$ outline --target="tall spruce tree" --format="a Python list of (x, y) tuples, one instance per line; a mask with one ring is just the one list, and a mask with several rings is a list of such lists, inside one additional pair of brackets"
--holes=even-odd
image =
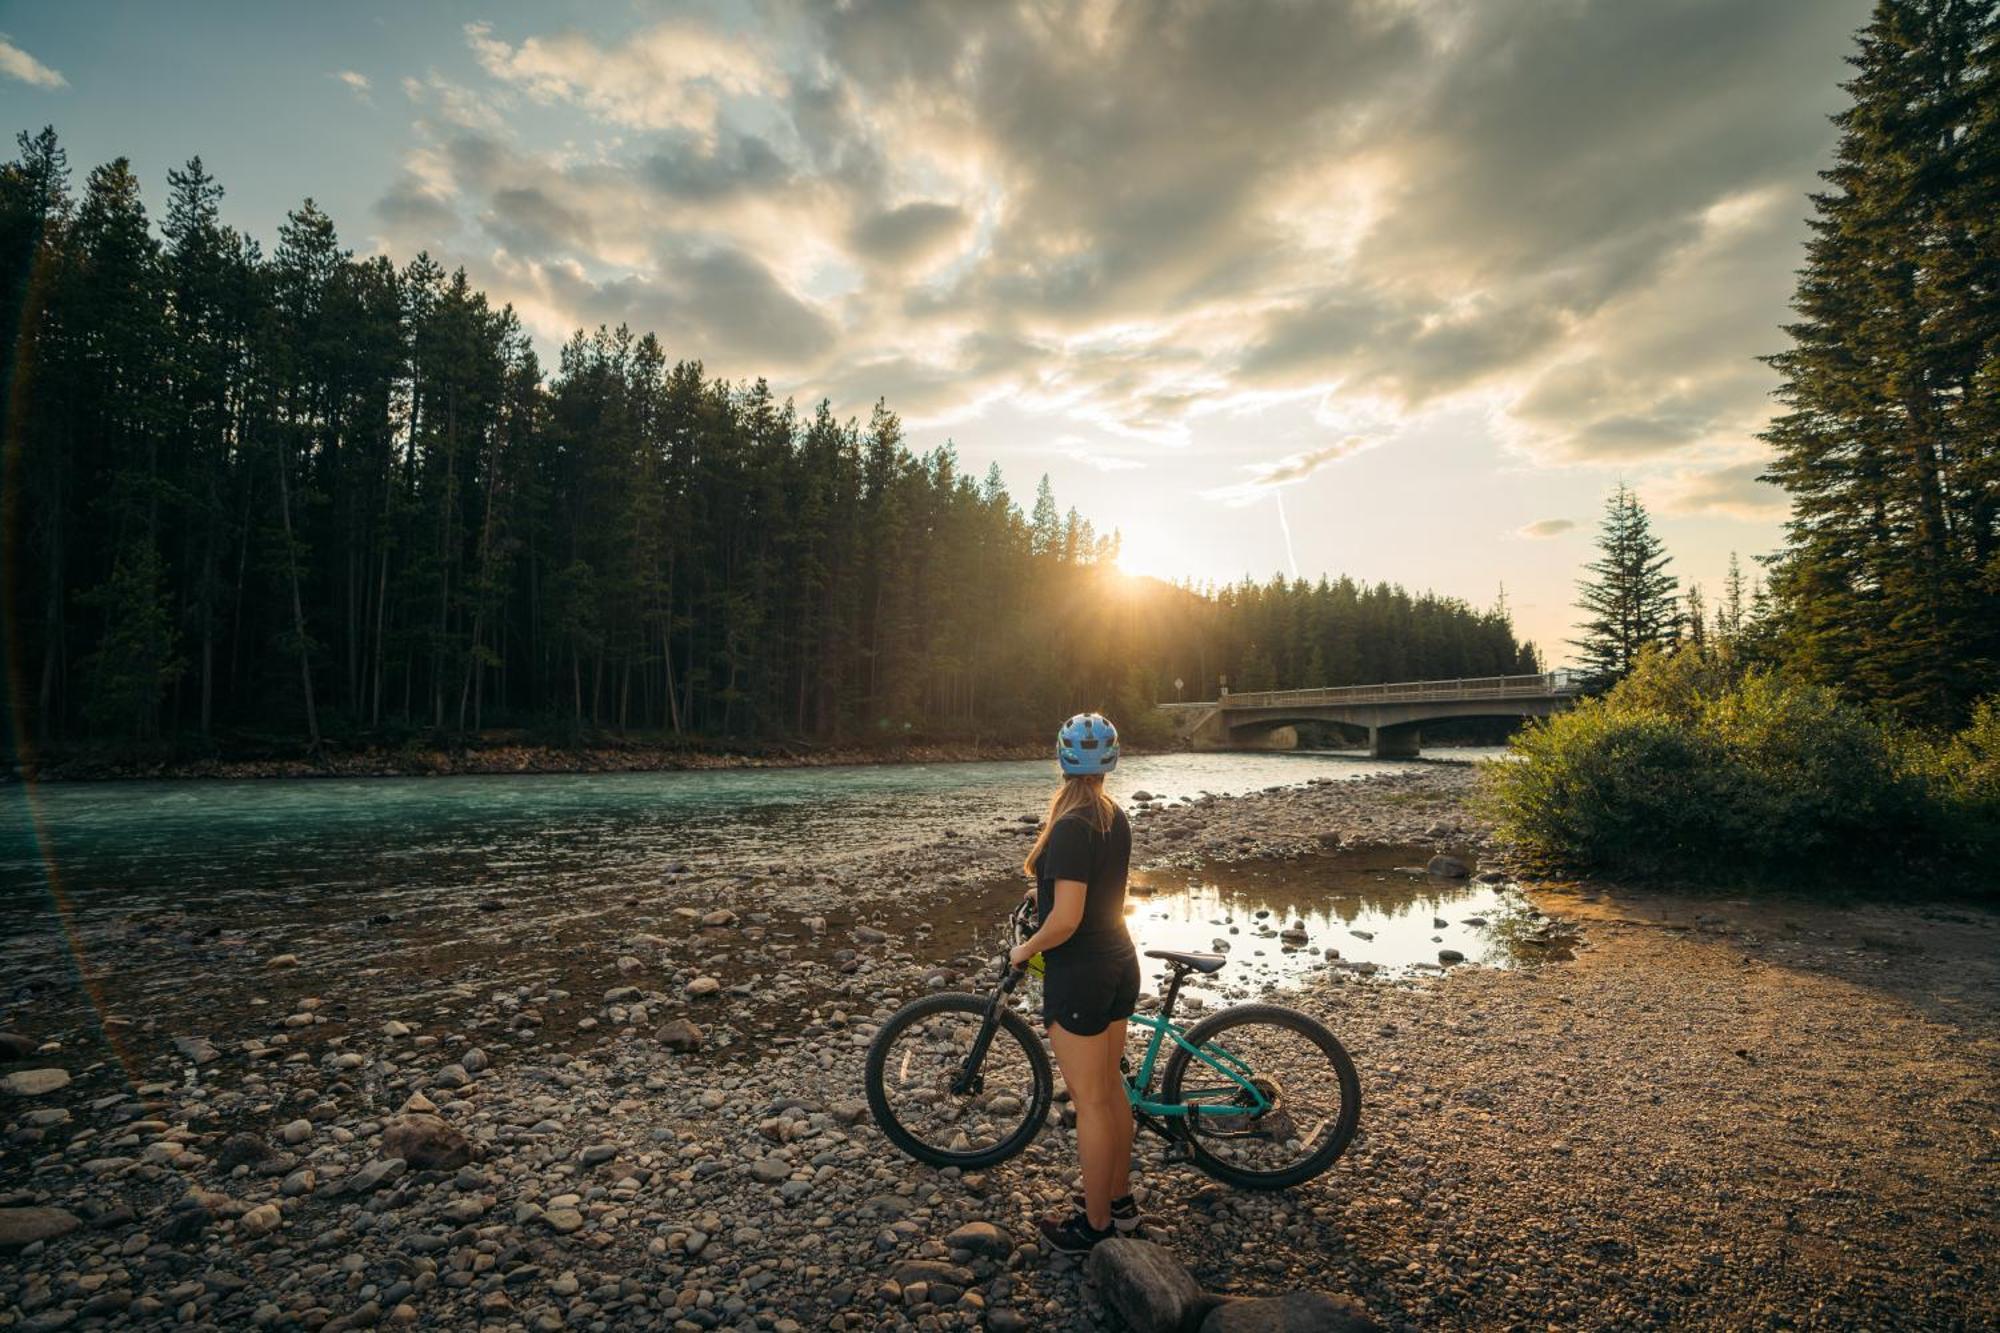
[(1976, 696), (2000, 687), (2000, 230), (2000, 7), (1992, 0), (1882, 0), (1859, 37), (1834, 166), (1822, 173), (1830, 188), (1812, 195), (1815, 214), (1794, 301), (1793, 347), (1765, 359), (1784, 376), (1779, 395), (1789, 408), (1764, 436), (1777, 454), (1765, 475), (1791, 494), (1786, 546), (1771, 578), (1777, 650), (1791, 670), (1835, 688), (1888, 701), (1908, 716), (1938, 723), (1958, 720)]
[(1604, 687), (1628, 674), (1642, 650), (1668, 643), (1675, 635), (1679, 621), (1677, 580), (1665, 571), (1671, 560), (1652, 528), (1646, 511), (1631, 488), (1621, 483), (1607, 501), (1598, 539), (1600, 556), (1586, 568), (1594, 578), (1580, 581), (1578, 607), (1586, 616), (1578, 625), (1583, 637), (1568, 641), (1580, 655), (1586, 675), (1595, 686)]

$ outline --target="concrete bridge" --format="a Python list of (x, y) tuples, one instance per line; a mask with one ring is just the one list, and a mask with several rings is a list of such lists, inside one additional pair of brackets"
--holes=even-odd
[(1570, 705), (1580, 692), (1581, 679), (1567, 671), (1539, 674), (1231, 694), (1225, 689), (1216, 701), (1160, 705), (1183, 740), (1196, 750), (1283, 750), (1297, 746), (1296, 723), (1311, 721), (1334, 724), (1348, 731), (1364, 733), (1372, 757), (1414, 757), (1420, 753), (1422, 723), (1470, 717), (1546, 717)]

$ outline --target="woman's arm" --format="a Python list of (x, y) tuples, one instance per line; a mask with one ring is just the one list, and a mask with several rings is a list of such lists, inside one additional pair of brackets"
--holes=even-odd
[(1083, 916), (1087, 887), (1082, 881), (1064, 879), (1055, 881), (1053, 903), (1050, 913), (1031, 937), (1010, 951), (1009, 960), (1011, 966), (1021, 967), (1036, 954), (1061, 945), (1073, 935), (1079, 926)]

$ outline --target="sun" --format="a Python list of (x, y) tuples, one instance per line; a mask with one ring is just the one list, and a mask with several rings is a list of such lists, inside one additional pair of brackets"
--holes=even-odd
[(1132, 578), (1149, 577), (1169, 581), (1188, 577), (1189, 571), (1184, 553), (1176, 550), (1174, 544), (1157, 531), (1145, 528), (1130, 529), (1121, 527), (1119, 551), (1114, 564), (1121, 573)]

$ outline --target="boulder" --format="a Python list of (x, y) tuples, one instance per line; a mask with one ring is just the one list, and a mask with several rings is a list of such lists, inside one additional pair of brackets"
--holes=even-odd
[(68, 1085), (71, 1076), (64, 1070), (55, 1068), (43, 1068), (17, 1071), (8, 1074), (0, 1083), (7, 1093), (14, 1096), (37, 1096), (60, 1090)]
[(455, 1170), (470, 1163), (474, 1154), (468, 1138), (436, 1114), (403, 1114), (390, 1121), (383, 1129), (380, 1152), (386, 1158), (400, 1158), (413, 1170)]
[(1462, 861), (1449, 855), (1439, 854), (1432, 857), (1426, 864), (1426, 873), (1438, 877), (1459, 879), (1468, 878), (1471, 869)]
[(226, 1172), (238, 1166), (248, 1166), (257, 1170), (282, 1159), (282, 1154), (266, 1141), (251, 1133), (235, 1133), (226, 1138), (216, 1151), (215, 1158), (217, 1165)]
[(1274, 1297), (1232, 1300), (1214, 1308), (1199, 1325), (1199, 1333), (1378, 1333), (1383, 1328), (1359, 1302), (1350, 1297), (1307, 1291), (1297, 1291)]
[(973, 1221), (960, 1226), (945, 1236), (945, 1243), (949, 1248), (969, 1251), (976, 1256), (1005, 1261), (1012, 1251), (1012, 1241), (1004, 1229), (991, 1222)]
[(193, 1036), (183, 1036), (174, 1038), (174, 1047), (184, 1058), (197, 1065), (210, 1063), (219, 1058), (219, 1052), (215, 1045), (205, 1037)]
[(697, 976), (686, 984), (685, 991), (688, 996), (697, 998), (713, 996), (722, 988), (719, 980), (711, 976)]
[(10, 1032), (0, 1032), (0, 1062), (10, 1062), (28, 1059), (35, 1054), (39, 1044), (32, 1039), (21, 1034)]
[(237, 1221), (238, 1232), (247, 1238), (257, 1238), (276, 1230), (282, 1222), (282, 1212), (276, 1203), (265, 1203), (244, 1213)]
[(1151, 1242), (1115, 1236), (1096, 1245), (1086, 1261), (1086, 1272), (1107, 1304), (1117, 1311), (1134, 1333), (1188, 1333), (1196, 1327), (1207, 1304), (1202, 1290), (1185, 1267), (1168, 1250)]
[(406, 1162), (399, 1158), (384, 1158), (369, 1163), (348, 1179), (347, 1191), (352, 1194), (363, 1194), (372, 1192), (387, 1183), (393, 1182), (406, 1171)]
[(33, 1243), (58, 1237), (77, 1228), (81, 1220), (65, 1209), (47, 1207), (0, 1207), (0, 1250), (18, 1249)]
[(697, 1025), (685, 1018), (675, 1018), (661, 1026), (656, 1033), (656, 1039), (670, 1050), (681, 1053), (692, 1053), (701, 1050), (705, 1037), (703, 1030)]
[(944, 1284), (964, 1288), (975, 1284), (976, 1276), (970, 1268), (936, 1260), (908, 1259), (895, 1264), (889, 1278), (903, 1288), (919, 1282), (933, 1285)]
[(1461, 951), (1450, 948), (1441, 948), (1438, 953), (1439, 963), (1448, 965), (1465, 962), (1465, 955)]

